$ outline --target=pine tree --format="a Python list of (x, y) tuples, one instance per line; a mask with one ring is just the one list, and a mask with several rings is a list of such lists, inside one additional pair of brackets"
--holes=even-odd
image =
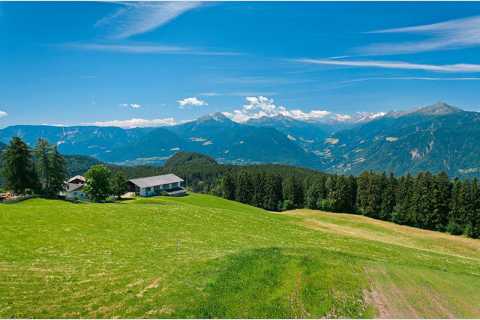
[(480, 188), (478, 180), (475, 178), (472, 182), (472, 201), (471, 210), (468, 215), (468, 218), (466, 234), (470, 237), (475, 238), (480, 238)]
[(311, 182), (307, 189), (305, 197), (305, 203), (307, 207), (307, 208), (314, 209), (318, 209), (317, 202), (318, 204), (319, 199), (321, 199), (321, 182), (319, 179), (315, 179), (315, 180)]
[(445, 231), (448, 223), (448, 216), (450, 208), (451, 194), (451, 184), (449, 180), (448, 176), (444, 171), (434, 176), (433, 180), (432, 201), (432, 206), (433, 210), (429, 218), (433, 230)]
[(280, 209), (283, 201), (282, 196), (282, 182), (281, 178), (277, 175), (273, 174), (267, 174), (265, 180), (266, 180), (265, 185), (265, 200), (264, 198), (263, 208), (275, 211)]
[(366, 171), (364, 171), (357, 179), (357, 188), (356, 205), (359, 212), (360, 213), (364, 215), (367, 213), (368, 202), (368, 198), (370, 179), (370, 172)]
[(28, 189), (35, 189), (38, 184), (38, 179), (35, 172), (31, 152), (27, 145), (18, 137), (14, 137), (4, 151), (2, 156), (3, 168), (2, 173), (6, 181), (6, 188), (11, 189), (14, 193), (23, 194)]
[(253, 190), (252, 205), (258, 207), (263, 208), (263, 205), (266, 194), (265, 191), (265, 174), (260, 172), (258, 172), (253, 174), (252, 178), (253, 182)]
[(367, 201), (365, 210), (365, 214), (370, 217), (378, 218), (380, 214), (382, 201), (382, 195), (384, 188), (384, 184), (383, 186), (384, 181), (381, 175), (371, 172), (369, 176), (369, 182), (367, 186)]
[(253, 186), (248, 171), (244, 170), (243, 170), (237, 175), (236, 184), (236, 188), (235, 197), (236, 201), (249, 204), (250, 203), (251, 203), (253, 191)]
[(463, 233), (465, 228), (465, 222), (467, 214), (467, 199), (468, 195), (466, 182), (464, 182), (456, 178), (453, 183), (451, 209), (449, 215), (449, 219), (447, 227), (447, 231), (452, 234), (458, 235)]
[(380, 219), (386, 220), (388, 221), (392, 220), (392, 215), (396, 203), (396, 199), (397, 181), (392, 172), (387, 179), (385, 175), (381, 176), (384, 180), (383, 185), (384, 183), (384, 189), (382, 195), (382, 199), (380, 211)]
[(396, 194), (396, 203), (392, 217), (392, 221), (396, 223), (403, 224), (410, 224), (409, 216), (409, 212), (411, 211), (412, 202), (413, 186), (413, 180), (410, 174), (407, 174), (407, 176), (401, 177), (398, 182), (398, 186)]
[(51, 169), (49, 175), (49, 182), (48, 195), (53, 197), (57, 196), (59, 192), (63, 191), (65, 187), (65, 180), (67, 179), (68, 175), (65, 158), (59, 153), (57, 147), (53, 146), (50, 152), (50, 161), (49, 161)]
[(45, 195), (47, 195), (50, 188), (50, 176), (52, 167), (50, 162), (51, 158), (51, 147), (45, 139), (39, 138), (37, 144), (33, 152), (35, 161), (35, 169), (38, 176), (39, 182), (41, 186), (42, 192)]
[(234, 200), (235, 198), (235, 190), (236, 186), (235, 185), (235, 181), (230, 171), (227, 171), (224, 175), (222, 179), (221, 185), (222, 193), (223, 197), (230, 200)]

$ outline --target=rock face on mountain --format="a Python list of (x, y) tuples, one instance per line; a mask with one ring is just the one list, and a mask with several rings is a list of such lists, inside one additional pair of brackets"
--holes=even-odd
[(390, 171), (398, 175), (426, 170), (434, 172), (445, 171), (451, 176), (480, 176), (480, 113), (464, 111), (444, 103), (438, 103), (430, 106), (403, 112), (393, 112), (353, 123), (323, 123), (293, 119), (285, 116), (265, 117), (251, 120), (242, 124), (234, 122), (219, 112), (190, 122), (170, 127), (126, 129), (111, 127), (95, 127), (13, 126), (0, 130), (0, 142), (6, 143), (14, 136), (19, 136), (32, 146), (40, 136), (57, 145), (62, 153), (92, 156), (103, 161), (125, 164), (160, 164), (178, 151), (190, 151), (208, 155), (220, 162), (231, 163), (282, 163), (347, 174), (357, 174), (365, 170)]

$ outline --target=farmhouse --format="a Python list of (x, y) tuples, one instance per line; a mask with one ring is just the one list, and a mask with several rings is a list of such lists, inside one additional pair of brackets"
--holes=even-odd
[(70, 178), (65, 184), (65, 190), (60, 194), (63, 196), (68, 200), (83, 200), (87, 199), (87, 196), (83, 190), (84, 188), (86, 179), (82, 176), (78, 175), (77, 176)]
[(153, 196), (158, 195), (165, 193), (171, 196), (180, 196), (185, 194), (185, 189), (181, 186), (183, 186), (184, 180), (173, 174), (168, 174), (164, 175), (132, 179), (128, 181), (129, 189), (130, 192), (134, 192), (139, 195), (145, 197)]

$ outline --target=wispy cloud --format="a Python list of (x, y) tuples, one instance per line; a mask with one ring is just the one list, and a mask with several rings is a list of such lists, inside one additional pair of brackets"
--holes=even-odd
[(199, 99), (195, 97), (188, 97), (190, 98), (186, 98), (179, 100), (177, 100), (177, 104), (178, 103), (180, 107), (185, 107), (192, 106), (196, 107), (201, 106), (207, 106), (208, 104), (206, 101)]
[(121, 3), (121, 7), (112, 14), (99, 20), (95, 26), (101, 28), (107, 28), (111, 38), (116, 39), (124, 39), (136, 35), (151, 31), (168, 23), (184, 13), (201, 5), (201, 2), (185, 2), (181, 1), (171, 2), (155, 2), (127, 2)]
[(142, 105), (135, 103), (122, 103), (124, 104), (120, 104), (120, 106), (125, 107), (126, 107), (134, 109), (138, 109), (142, 107)]
[(363, 82), (367, 81), (386, 80), (405, 80), (432, 81), (480, 81), (480, 77), (418, 77), (415, 76), (411, 77), (373, 77), (353, 79), (342, 81), (339, 83), (346, 83)]
[(0, 109), (0, 118), (8, 116), (8, 113), (4, 111), (1, 111)]
[(382, 55), (389, 54), (399, 54), (423, 52), (429, 51), (470, 47), (480, 45), (480, 15), (466, 18), (446, 21), (439, 23), (398, 28), (373, 31), (368, 33), (375, 34), (418, 34), (430, 36), (425, 40), (395, 43), (378, 43), (357, 49), (362, 54)]
[(117, 127), (125, 128), (146, 127), (152, 127), (169, 126), (177, 124), (176, 120), (173, 118), (150, 119), (132, 118), (134, 119), (122, 120), (100, 121), (89, 123), (85, 123), (82, 125), (89, 125), (105, 127), (112, 127), (110, 126)]
[(187, 47), (174, 46), (155, 44), (148, 44), (136, 43), (124, 44), (102, 43), (69, 43), (63, 45), (63, 47), (73, 49), (93, 51), (113, 52), (135, 54), (175, 54), (198, 55), (223, 56), (235, 56), (240, 55), (242, 53), (225, 51), (218, 51), (207, 49), (203, 49)]
[(298, 59), (294, 61), (308, 64), (327, 65), (358, 67), (380, 68), (393, 69), (397, 69), (418, 70), (438, 72), (459, 73), (476, 73), (480, 72), (480, 65), (476, 64), (456, 64), (444, 65), (422, 64), (413, 63), (401, 61), (389, 61), (367, 60), (349, 60), (315, 59)]

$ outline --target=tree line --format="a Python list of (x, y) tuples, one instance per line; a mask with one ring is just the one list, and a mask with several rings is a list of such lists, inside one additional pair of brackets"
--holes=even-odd
[[(16, 194), (33, 194), (48, 198), (58, 198), (61, 192), (65, 190), (67, 186), (66, 181), (68, 177), (67, 164), (65, 159), (59, 152), (56, 145), (49, 144), (47, 140), (40, 138), (37, 142), (36, 146), (32, 149), (19, 137), (14, 137), (3, 151), (0, 158), (2, 166), (0, 173), (4, 180), (4, 188), (12, 191)], [(85, 174), (86, 181), (84, 190), (91, 200), (96, 201), (103, 201), (112, 196), (121, 197), (127, 190), (127, 179), (122, 171), (113, 171), (103, 164), (99, 164), (91, 167)]]
[(58, 193), (64, 189), (64, 182), (67, 176), (66, 165), (65, 160), (55, 145), (50, 145), (45, 139), (39, 139), (35, 147), (32, 151), (24, 141), (18, 137), (14, 137), (7, 146), (3, 152), (1, 157), (2, 165), (1, 173), (4, 179), (6, 189), (10, 190), (17, 194), (24, 194), (26, 193), (39, 194), (46, 197), (56, 197)]
[(235, 170), (227, 170), (210, 192), (226, 198), (269, 210), (278, 211), (299, 208), (306, 208), (330, 211), (361, 214), (369, 217), (430, 230), (445, 231), (455, 235), (464, 234), (474, 238), (480, 237), (480, 185), (478, 180), (452, 180), (444, 173), (432, 174), (428, 172), (422, 172), (415, 176), (409, 175), (397, 177), (383, 173), (364, 172), (359, 177), (339, 175), (311, 174), (301, 176), (297, 175), (287, 175), (283, 172), (265, 172), (247, 167), (243, 167)]

